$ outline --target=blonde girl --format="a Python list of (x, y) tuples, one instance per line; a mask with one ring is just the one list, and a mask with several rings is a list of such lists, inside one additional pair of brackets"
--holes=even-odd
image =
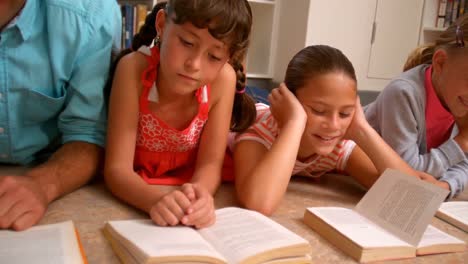
[(391, 147), (414, 169), (426, 172), (434, 177), (427, 176), (423, 179), (449, 190), (452, 197), (462, 192), (468, 181), (468, 162), (466, 154), (468, 150), (468, 50), (466, 46), (468, 39), (468, 15), (464, 15), (443, 32), (435, 44), (418, 48), (410, 56), (405, 66), (405, 72), (396, 78), (382, 91), (377, 100), (366, 108), (365, 113), (368, 121)]

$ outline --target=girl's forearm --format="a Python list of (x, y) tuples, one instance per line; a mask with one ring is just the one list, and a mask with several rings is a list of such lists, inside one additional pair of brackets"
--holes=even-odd
[(105, 176), (106, 184), (112, 193), (119, 198), (127, 203), (144, 211), (149, 213), (151, 208), (159, 199), (175, 188), (171, 186), (148, 185), (139, 175), (134, 172), (128, 172), (118, 169), (113, 172), (107, 172)]
[(295, 124), (283, 127), (269, 150), (265, 154), (260, 161), (249, 174), (245, 181), (237, 188), (239, 198), (243, 201), (240, 201), (247, 207), (268, 215), (272, 213), (277, 206), (286, 191), (295, 163), (302, 135), (304, 128), (304, 124)]
[(206, 189), (211, 195), (215, 194), (221, 182), (221, 167), (217, 164), (205, 164), (197, 166), (196, 170), (192, 178), (191, 183), (199, 185)]
[(355, 135), (353, 139), (356, 143), (366, 154), (369, 157), (379, 173), (382, 173), (385, 169), (390, 168), (397, 169), (404, 172), (417, 177), (417, 172), (412, 168), (390, 147), (370, 125), (367, 125), (362, 128)]

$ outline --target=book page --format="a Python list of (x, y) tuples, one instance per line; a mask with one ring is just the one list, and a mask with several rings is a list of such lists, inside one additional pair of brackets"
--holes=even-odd
[(407, 246), (412, 247), (412, 246), (386, 231), (351, 209), (336, 207), (311, 207), (307, 209), (347, 237), (364, 248), (386, 247), (401, 246)]
[(309, 245), (307, 241), (289, 230), (265, 216), (257, 212), (239, 208), (230, 207), (216, 210), (216, 222), (213, 226), (199, 230), (200, 234), (216, 248), (219, 252), (225, 256), (229, 263), (238, 263), (247, 258), (271, 249), (300, 244)]
[(465, 226), (468, 225), (468, 202), (464, 201), (453, 201), (451, 202), (445, 202), (440, 206), (439, 211), (453, 218), (457, 221), (463, 223)]
[(429, 225), (424, 233), (422, 238), (418, 245), (418, 249), (420, 247), (424, 247), (433, 245), (444, 244), (455, 244), (464, 243), (464, 242), (438, 229), (431, 225)]
[(432, 184), (423, 181), (415, 177), (407, 175), (395, 170), (387, 169), (361, 200), (355, 208), (355, 210), (378, 225), (396, 236), (412, 245), (416, 246), (420, 240), (429, 223), (437, 210), (448, 194), (448, 191)]
[(114, 232), (116, 232), (121, 236), (120, 240), (125, 239), (141, 250), (147, 255), (153, 257), (186, 256), (207, 256), (219, 259), (225, 261), (223, 257), (206, 241), (192, 228), (183, 226), (165, 227), (156, 226), (151, 220), (124, 220), (122, 221), (111, 221), (107, 223), (112, 227)]
[(0, 263), (33, 263), (38, 264), (61, 263), (67, 264), (84, 263), (79, 248), (74, 227), (72, 221), (62, 223), (38, 226), (33, 227), (21, 232), (6, 230), (0, 231)]

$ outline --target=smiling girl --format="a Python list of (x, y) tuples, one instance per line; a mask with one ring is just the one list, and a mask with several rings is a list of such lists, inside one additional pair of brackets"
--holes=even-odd
[(273, 90), (269, 96), (271, 107), (264, 105), (257, 105), (257, 121), (245, 132), (237, 135), (230, 147), (234, 151), (235, 185), (239, 201), (246, 207), (268, 215), (274, 211), (286, 191), (291, 175), (300, 175), (310, 177), (317, 177), (334, 170), (350, 175), (366, 187), (370, 187), (386, 168), (394, 168), (419, 177), (419, 172), (413, 170), (386, 144), (367, 122), (357, 96), (357, 86), (354, 68), (349, 60), (338, 50), (332, 47), (319, 45), (306, 47), (294, 56), (288, 66), (284, 84)]

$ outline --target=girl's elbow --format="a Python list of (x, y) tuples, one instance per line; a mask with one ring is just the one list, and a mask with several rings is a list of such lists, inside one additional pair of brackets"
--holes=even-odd
[(104, 180), (106, 184), (107, 184), (112, 181), (112, 176), (114, 171), (115, 171), (114, 169), (107, 166), (104, 167), (103, 176)]
[(267, 216), (271, 216), (274, 212), (276, 208), (276, 204), (272, 202), (269, 202), (270, 199), (264, 198), (261, 199), (252, 197), (247, 197), (243, 196), (245, 197), (238, 197), (239, 201), (243, 207), (247, 209), (256, 211), (262, 214)]
[(104, 170), (103, 176), (105, 184), (109, 190), (113, 193), (115, 193), (116, 187), (119, 185), (118, 180), (119, 168), (108, 167), (106, 166)]

